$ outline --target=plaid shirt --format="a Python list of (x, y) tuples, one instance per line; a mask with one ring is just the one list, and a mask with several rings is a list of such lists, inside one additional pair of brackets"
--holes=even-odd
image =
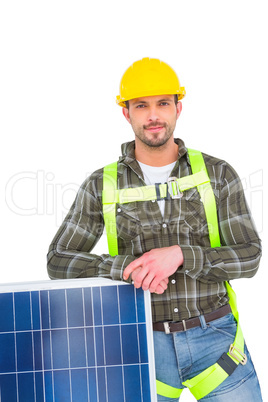
[[(241, 183), (234, 169), (224, 161), (203, 154), (215, 196), (217, 205), (220, 235), (222, 247), (211, 249), (208, 234), (208, 228), (203, 206), (196, 187), (184, 192), (181, 199), (166, 200), (164, 218), (161, 213), (157, 202), (149, 201), (134, 202), (117, 206), (118, 255), (113, 257), (108, 254), (96, 255), (91, 252), (104, 230), (102, 207), (103, 169), (97, 170), (83, 183), (70, 210), (51, 243), (48, 254), (48, 273), (51, 279), (68, 278), (101, 277), (122, 280), (123, 271), (129, 263), (151, 249), (179, 245), (183, 251), (184, 263), (169, 279), (168, 289), (162, 295), (152, 294), (152, 313), (154, 322), (164, 320), (179, 321), (211, 312), (228, 302), (224, 281), (241, 278), (252, 277), (257, 271), (261, 254), (261, 243), (253, 223), (244, 195)], [(122, 145), (122, 155), (119, 159), (118, 168), (118, 189), (145, 186), (142, 170), (135, 158), (135, 141)], [(179, 148), (178, 160), (170, 176), (184, 177), (191, 174), (191, 168), (184, 142), (176, 138)]]

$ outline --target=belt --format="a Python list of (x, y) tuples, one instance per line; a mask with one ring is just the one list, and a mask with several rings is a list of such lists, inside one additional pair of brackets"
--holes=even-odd
[[(199, 317), (195, 317), (187, 320), (183, 320), (180, 322), (159, 322), (153, 323), (153, 330), (156, 331), (161, 331), (166, 333), (167, 334), (174, 332), (182, 332), (195, 327), (201, 326), (200, 320)], [(219, 318), (223, 317), (231, 312), (231, 309), (229, 304), (226, 305), (210, 313), (204, 315), (205, 321), (208, 322), (215, 320)]]

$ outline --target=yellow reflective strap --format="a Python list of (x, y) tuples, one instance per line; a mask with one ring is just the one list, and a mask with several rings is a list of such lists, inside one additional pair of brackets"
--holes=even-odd
[(205, 170), (201, 171), (194, 172), (194, 174), (179, 178), (177, 180), (179, 187), (180, 191), (182, 191), (182, 192), (191, 188), (196, 187), (203, 184), (211, 182), (210, 181), (209, 176)]
[[(120, 189), (115, 191), (103, 191), (102, 198), (103, 196), (103, 203), (121, 203), (119, 204), (129, 203), (137, 201), (147, 201), (156, 200), (157, 198), (155, 185), (148, 185), (150, 186), (145, 186), (133, 188)], [(161, 191), (163, 198), (165, 193), (164, 185), (160, 185), (161, 187)]]
[(156, 379), (156, 384), (157, 394), (168, 398), (179, 398), (183, 390), (184, 389), (175, 388), (157, 380)]
[[(118, 243), (117, 239), (116, 216), (116, 203), (103, 203), (103, 214), (108, 244), (109, 254), (112, 256), (118, 255)], [(109, 192), (114, 193), (117, 188), (117, 162), (105, 166), (103, 173), (103, 190)]]
[(225, 284), (228, 293), (229, 299), (229, 303), (233, 314), (236, 320), (237, 322), (238, 320), (239, 316), (237, 308), (237, 300), (236, 295), (230, 284), (226, 281)]
[[(239, 323), (239, 315), (237, 307), (236, 295), (234, 291), (228, 282), (226, 280), (225, 284), (229, 298), (229, 303), (233, 314), (237, 322), (237, 330), (235, 338), (233, 345), (230, 345), (234, 348), (231, 355), (229, 350), (228, 354), (237, 364), (237, 359), (241, 364), (241, 357), (242, 359), (242, 364), (246, 364), (246, 358), (244, 354), (244, 338), (241, 327)], [(238, 350), (239, 352), (236, 351)]]
[[(156, 185), (149, 185), (140, 187), (121, 189), (112, 188), (104, 186), (102, 194), (102, 200), (103, 204), (107, 204), (118, 203), (122, 204), (127, 203), (139, 201), (148, 201), (157, 200)], [(173, 192), (176, 196), (176, 184), (178, 184), (178, 189), (182, 192), (202, 184), (209, 182), (209, 177), (205, 171), (201, 171), (196, 173), (195, 174), (180, 178), (176, 178)], [(160, 198), (163, 198), (167, 197), (168, 187), (166, 183), (159, 185)]]
[[(219, 247), (221, 246), (218, 223), (217, 210), (214, 193), (210, 182), (196, 186), (200, 194), (201, 199), (203, 203), (204, 208), (208, 226), (210, 242), (212, 247)], [(192, 172), (195, 173), (202, 171), (206, 172), (206, 168), (202, 153), (196, 150), (188, 149), (188, 153), (191, 165)]]
[(219, 364), (215, 363), (215, 364), (211, 366), (193, 378), (184, 382), (183, 381), (183, 385), (187, 387), (197, 400), (201, 399), (211, 392), (223, 382), (229, 375), (223, 370)]

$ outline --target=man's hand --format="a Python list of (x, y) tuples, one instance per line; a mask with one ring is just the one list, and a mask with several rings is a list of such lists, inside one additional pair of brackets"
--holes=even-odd
[(126, 281), (132, 273), (132, 279), (136, 288), (142, 287), (143, 290), (150, 290), (151, 293), (162, 293), (166, 290), (168, 279), (183, 263), (183, 255), (180, 247), (178, 245), (174, 246), (162, 248), (153, 249), (131, 263), (126, 267), (123, 274), (123, 277)]
[[(169, 281), (169, 279), (167, 278), (165, 279), (163, 279), (156, 288), (155, 292), (154, 293), (160, 294), (164, 293), (167, 288)], [(141, 270), (141, 267), (139, 267), (132, 272), (131, 277), (135, 287), (139, 287), (135, 285), (136, 281), (135, 283), (137, 277)]]

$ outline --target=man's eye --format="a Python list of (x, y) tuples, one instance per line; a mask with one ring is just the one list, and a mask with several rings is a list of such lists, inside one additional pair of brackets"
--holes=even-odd
[(163, 106), (167, 106), (170, 104), (167, 102), (161, 102), (160, 105)]
[(142, 104), (139, 105), (137, 105), (137, 108), (144, 108), (146, 106)]

